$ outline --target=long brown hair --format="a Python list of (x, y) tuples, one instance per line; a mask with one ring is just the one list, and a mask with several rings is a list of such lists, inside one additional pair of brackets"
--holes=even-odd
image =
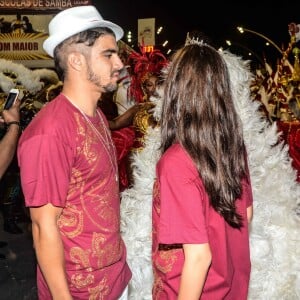
[(242, 195), (242, 178), (246, 178), (247, 171), (246, 152), (243, 138), (242, 127), (239, 117), (235, 109), (231, 91), (229, 73), (225, 62), (219, 52), (209, 45), (200, 42), (182, 47), (176, 52), (165, 74), (165, 85), (161, 119), (161, 133), (162, 137), (161, 148), (162, 154), (174, 143), (179, 142), (189, 154), (196, 165), (199, 175), (203, 182), (213, 208), (234, 228), (240, 228), (242, 224), (242, 217), (236, 212), (235, 201)]

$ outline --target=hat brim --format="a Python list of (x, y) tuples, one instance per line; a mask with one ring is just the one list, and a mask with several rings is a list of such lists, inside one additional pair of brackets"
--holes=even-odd
[(109, 21), (103, 20), (99, 21), (95, 21), (92, 23), (88, 23), (84, 25), (81, 24), (79, 28), (75, 26), (70, 28), (68, 32), (67, 32), (63, 30), (60, 34), (56, 34), (52, 36), (50, 36), (44, 41), (43, 46), (44, 50), (46, 51), (49, 56), (53, 57), (54, 55), (54, 51), (55, 47), (68, 38), (83, 31), (90, 29), (101, 27), (106, 27), (111, 29), (114, 33), (117, 41), (121, 39), (123, 37), (124, 33), (123, 29), (119, 26)]

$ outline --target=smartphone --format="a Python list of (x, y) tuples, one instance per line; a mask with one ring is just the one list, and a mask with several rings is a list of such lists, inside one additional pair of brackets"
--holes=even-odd
[(19, 90), (14, 88), (10, 90), (8, 95), (4, 106), (4, 110), (8, 110), (14, 103), (18, 97), (19, 95)]

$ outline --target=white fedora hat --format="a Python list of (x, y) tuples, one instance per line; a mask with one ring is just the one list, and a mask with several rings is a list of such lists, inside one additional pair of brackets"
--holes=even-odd
[(109, 21), (104, 20), (100, 14), (94, 6), (90, 5), (86, 6), (79, 6), (67, 9), (60, 12), (50, 21), (49, 26), (49, 37), (44, 41), (43, 46), (44, 50), (53, 58), (55, 47), (66, 39), (80, 32), (90, 29), (100, 27), (107, 27), (111, 29), (114, 33), (117, 41), (121, 39), (124, 33), (123, 29), (119, 26)]

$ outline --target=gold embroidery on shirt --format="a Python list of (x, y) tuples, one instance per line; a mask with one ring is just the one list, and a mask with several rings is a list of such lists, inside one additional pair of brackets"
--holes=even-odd
[(152, 290), (153, 294), (153, 300), (160, 299), (161, 299), (161, 293), (163, 290), (163, 282), (161, 278), (157, 275), (155, 271), (154, 270), (154, 275), (153, 292)]
[(90, 273), (86, 274), (85, 278), (84, 276), (84, 273), (75, 273), (77, 274), (73, 274), (71, 278), (72, 285), (76, 287), (77, 289), (84, 288), (94, 283), (94, 276)]
[(177, 259), (177, 256), (178, 252), (182, 251), (182, 249), (173, 249), (175, 250), (159, 251), (158, 252), (158, 257), (159, 258), (154, 261), (155, 266), (154, 271), (153, 295), (153, 300), (157, 299), (161, 299), (160, 293), (164, 290), (164, 285), (162, 280), (158, 273), (160, 272), (165, 274), (171, 271)]
[(156, 264), (156, 266), (161, 272), (166, 273), (170, 272), (172, 270), (173, 266), (177, 259), (177, 253), (183, 250), (181, 249), (175, 249), (173, 250), (161, 251), (157, 252), (159, 253), (160, 263)]
[(105, 299), (108, 294), (110, 293), (110, 291), (109, 287), (107, 283), (107, 279), (105, 276), (100, 283), (96, 286), (92, 288), (89, 288), (89, 294), (90, 292), (89, 300), (101, 300)]
[(72, 238), (78, 235), (82, 232), (83, 226), (83, 212), (77, 210), (75, 206), (73, 206), (67, 205), (63, 210), (61, 216), (59, 217), (58, 224), (59, 228), (60, 226), (61, 232), (62, 234), (71, 238)]
[(83, 268), (88, 270), (86, 271), (92, 271), (92, 268), (88, 269), (89, 266), (90, 268), (90, 263), (89, 259), (90, 253), (91, 251), (88, 249), (85, 250), (79, 247), (72, 247), (70, 251), (70, 257), (72, 261), (76, 264), (76, 268), (78, 269), (82, 269)]
[(85, 138), (80, 140), (82, 140), (82, 144), (78, 146), (77, 150), (78, 154), (82, 153), (90, 165), (94, 165), (93, 164), (97, 158), (98, 154), (96, 150), (91, 147), (92, 144), (95, 143), (95, 137), (92, 131), (89, 127), (83, 125), (82, 121), (82, 117), (80, 113), (75, 113), (75, 118), (77, 123), (77, 127), (78, 135), (83, 137)]
[[(96, 281), (93, 273), (97, 268), (101, 269), (112, 264), (121, 259), (124, 248), (123, 241), (120, 239), (115, 241), (114, 244), (107, 245), (106, 235), (105, 232), (113, 232), (119, 229), (119, 211), (116, 212), (109, 201), (119, 193), (118, 184), (112, 187), (114, 191), (108, 190), (101, 197), (97, 194), (99, 189), (103, 190), (106, 183), (101, 178), (92, 185), (86, 190), (86, 182), (89, 181), (91, 176), (95, 176), (95, 170), (97, 170), (101, 161), (101, 155), (95, 146), (98, 142), (90, 129), (81, 122), (82, 119), (80, 114), (75, 113), (77, 125), (77, 137), (76, 135), (77, 146), (76, 150), (79, 164), (82, 162), (90, 166), (82, 171), (80, 166), (72, 169), (70, 187), (67, 198), (67, 204), (58, 222), (62, 234), (68, 237), (73, 238), (82, 233), (86, 217), (89, 222), (104, 232), (102, 234), (94, 232), (92, 239), (83, 249), (78, 247), (73, 247), (70, 251), (69, 255), (71, 260), (76, 266), (77, 272), (71, 276), (71, 282), (74, 287), (79, 288), (88, 288), (89, 296), (88, 300), (98, 300), (107, 299), (107, 295), (111, 294), (111, 289), (108, 283), (107, 277), (103, 274), (100, 282)], [(70, 205), (68, 201), (72, 198), (79, 193), (80, 204), (82, 211), (77, 209), (76, 205)], [(102, 174), (105, 178), (109, 174)]]
[[(92, 248), (92, 253), (93, 257), (97, 257), (98, 261), (98, 266), (99, 268), (103, 268), (103, 267), (111, 264), (119, 260), (120, 259), (123, 252), (123, 247), (124, 247), (123, 243), (121, 239), (117, 240), (114, 244), (107, 244), (103, 235), (98, 233), (94, 233), (93, 235)], [(104, 244), (106, 244), (105, 248)]]

